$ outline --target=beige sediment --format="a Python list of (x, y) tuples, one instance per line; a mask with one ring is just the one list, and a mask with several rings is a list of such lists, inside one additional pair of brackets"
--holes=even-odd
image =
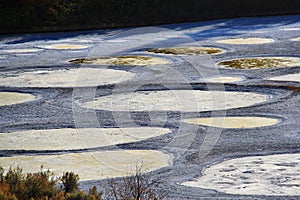
[(38, 130), (32, 130), (20, 131), (8, 133), (0, 133), (0, 150), (63, 150), (82, 149), (102, 147), (119, 144), (140, 141), (170, 133), (171, 131), (170, 129), (155, 127), (135, 127), (131, 128), (86, 128), (74, 129), (70, 128), (60, 129)]
[(87, 68), (80, 68), (78, 69), (65, 69), (49, 71), (47, 70), (42, 70), (31, 72), (26, 72), (20, 73), (16, 75), (7, 76), (0, 78), (0, 86), (19, 87), (79, 87), (94, 86), (117, 83), (128, 80), (134, 77), (136, 75), (133, 73), (119, 70), (109, 69)]
[(273, 43), (274, 41), (274, 39), (268, 38), (257, 38), (253, 37), (255, 38), (234, 38), (219, 40), (215, 42), (219, 43), (228, 44), (245, 45), (249, 45), (262, 44)]
[(280, 81), (295, 82), (300, 82), (300, 73), (295, 73), (297, 74), (290, 74), (279, 76), (274, 77), (267, 79), (269, 80), (276, 81)]
[(295, 38), (291, 39), (291, 41), (295, 41), (299, 42), (300, 41), (300, 37)]
[(84, 102), (81, 106), (94, 109), (116, 111), (171, 111), (194, 112), (207, 111), (222, 110), (249, 106), (267, 101), (269, 99), (269, 95), (247, 92), (236, 92), (214, 91), (188, 90), (166, 90), (164, 91), (139, 91), (132, 93), (124, 93), (114, 94), (97, 98), (93, 101)]
[(258, 117), (213, 117), (209, 118), (197, 118), (187, 119), (183, 121), (187, 123), (194, 124), (208, 126), (223, 128), (255, 128), (260, 127), (271, 126), (279, 123), (281, 121), (279, 120), (274, 118)]
[(234, 83), (239, 82), (244, 80), (244, 77), (232, 76), (222, 76), (218, 77), (212, 77), (203, 79), (201, 80), (207, 83)]
[(9, 49), (5, 50), (1, 50), (1, 52), (8, 53), (36, 53), (42, 50), (40, 49)]
[(156, 170), (167, 166), (172, 162), (170, 156), (159, 151), (145, 150), (121, 150), (117, 151), (90, 152), (84, 153), (76, 153), (56, 155), (24, 156), (2, 157), (0, 159), (1, 166), (7, 170), (11, 167), (16, 167), (18, 166), (22, 168), (24, 173), (30, 173), (39, 172), (42, 165), (44, 169), (49, 169), (57, 176), (62, 176), (63, 172), (73, 172), (79, 175), (81, 181), (94, 180), (127, 176), (135, 174), (135, 170), (137, 166), (141, 168), (142, 173)]
[(14, 92), (0, 92), (0, 106), (4, 106), (9, 105), (18, 104), (34, 100), (36, 97), (34, 95), (22, 93)]
[(300, 31), (300, 28), (295, 27), (293, 28), (285, 28), (281, 30), (288, 31)]
[(49, 49), (64, 50), (68, 50), (85, 49), (89, 47), (85, 45), (81, 45), (67, 44), (54, 44), (56, 45), (52, 45), (42, 46), (42, 48)]

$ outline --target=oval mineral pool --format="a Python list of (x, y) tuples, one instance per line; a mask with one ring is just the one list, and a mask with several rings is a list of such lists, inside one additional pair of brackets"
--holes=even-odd
[(236, 69), (255, 69), (274, 68), (293, 67), (300, 66), (300, 58), (298, 57), (253, 57), (249, 58), (243, 58), (230, 60), (226, 60), (219, 63), (217, 64), (220, 66)]
[(300, 175), (299, 171), (300, 167), (300, 154), (280, 154), (278, 155), (245, 157), (228, 160), (208, 167), (202, 171), (202, 176), (194, 180), (183, 183), (182, 185), (193, 187), (198, 187), (206, 189), (217, 190), (218, 192), (222, 192), (230, 194), (249, 195), (285, 196), (296, 196), (300, 195)]
[(113, 39), (111, 40), (105, 40), (105, 43), (121, 43), (130, 42), (130, 40), (126, 39)]
[(71, 63), (82, 64), (105, 65), (116, 65), (123, 66), (121, 65), (128, 66), (138, 66), (157, 65), (161, 65), (170, 64), (171, 62), (163, 58), (158, 57), (142, 56), (132, 55), (128, 55), (130, 56), (107, 57), (91, 58), (81, 58), (68, 61)]
[(9, 133), (0, 133), (0, 150), (63, 150), (82, 149), (102, 147), (106, 146), (115, 145), (123, 143), (135, 142), (139, 141), (144, 140), (162, 135), (172, 132), (170, 129), (155, 127), (138, 127), (134, 128), (89, 128), (73, 129), (69, 128), (63, 129), (37, 130), (33, 130), (21, 131)]
[(122, 150), (118, 151), (111, 151), (95, 152), (54, 155), (29, 156), (0, 157), (1, 166), (8, 170), (10, 166), (15, 167), (21, 167), (24, 173), (30, 173), (39, 172), (42, 165), (44, 169), (49, 169), (53, 172), (55, 176), (62, 176), (63, 172), (73, 172), (79, 175), (81, 181), (94, 180), (126, 176), (132, 175), (136, 173), (135, 170), (137, 166), (142, 163), (144, 168), (140, 169), (142, 173), (156, 170), (168, 166), (171, 162), (171, 158), (170, 156), (159, 151), (143, 150)]
[(300, 31), (300, 28), (296, 27), (292, 27), (290, 28), (286, 28), (280, 30), (289, 31)]
[(8, 53), (36, 53), (42, 51), (41, 49), (37, 49), (31, 48), (33, 49), (13, 49), (1, 50), (1, 52)]
[(172, 111), (193, 112), (208, 111), (229, 109), (249, 106), (267, 101), (270, 97), (267, 95), (248, 92), (236, 92), (214, 91), (188, 90), (166, 90), (164, 91), (140, 91), (129, 93), (114, 94), (97, 98), (93, 101), (83, 103), (83, 106), (89, 108), (102, 110), (119, 111)]
[(277, 81), (281, 81), (296, 82), (300, 82), (300, 73), (296, 73), (298, 74), (290, 74), (279, 76), (273, 77), (268, 79), (268, 80)]
[(95, 86), (109, 84), (113, 84), (128, 80), (134, 77), (136, 75), (133, 73), (119, 70), (109, 69), (87, 68), (81, 68), (79, 69), (65, 69), (49, 71), (50, 70), (43, 70), (31, 72), (25, 72), (9, 76), (1, 77), (0, 82), (0, 86), (19, 87), (80, 87)]
[(291, 39), (291, 41), (295, 41), (299, 42), (300, 41), (300, 37), (295, 38)]
[(203, 79), (204, 82), (209, 83), (234, 83), (239, 82), (244, 80), (244, 78), (243, 77), (233, 76), (221, 76), (219, 77), (212, 77)]
[(49, 49), (62, 50), (69, 50), (84, 49), (88, 48), (89, 47), (85, 45), (81, 45), (67, 44), (55, 44), (53, 45), (41, 46), (41, 48)]
[(210, 54), (218, 54), (224, 52), (222, 49), (213, 47), (175, 47), (171, 48), (160, 48), (152, 49), (148, 50), (148, 52), (155, 53), (163, 54), (178, 55), (191, 55)]
[(22, 93), (12, 92), (0, 92), (0, 106), (4, 106), (9, 105), (18, 104), (34, 100), (36, 97), (34, 95)]
[(199, 118), (187, 119), (183, 121), (190, 124), (194, 124), (208, 126), (223, 128), (255, 128), (260, 127), (271, 126), (279, 123), (281, 121), (279, 120), (274, 118), (258, 117), (213, 117), (209, 118)]
[(228, 44), (245, 45), (249, 45), (262, 44), (273, 43), (274, 41), (274, 39), (268, 38), (233, 38), (229, 39), (225, 39), (216, 41), (218, 43)]

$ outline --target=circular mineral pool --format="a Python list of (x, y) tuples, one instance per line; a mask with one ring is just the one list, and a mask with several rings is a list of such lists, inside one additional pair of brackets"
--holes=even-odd
[(273, 39), (269, 38), (233, 38), (229, 39), (225, 39), (216, 41), (217, 43), (230, 44), (244, 45), (248, 45), (251, 44), (249, 45), (262, 44), (273, 43), (274, 41)]
[(166, 134), (171, 132), (170, 129), (154, 127), (136, 127), (134, 128), (88, 128), (74, 129), (70, 128), (62, 129), (36, 130), (19, 131), (10, 133), (0, 133), (0, 150), (62, 150), (83, 149), (101, 147), (139, 141), (144, 140)]
[(14, 92), (0, 92), (0, 106), (4, 106), (9, 105), (18, 104), (34, 100), (36, 97), (34, 95), (22, 93)]
[(42, 51), (41, 49), (8, 49), (6, 50), (1, 50), (1, 52), (8, 53), (36, 53)]
[(239, 82), (244, 80), (244, 77), (232, 76), (222, 76), (218, 77), (212, 77), (203, 79), (204, 82), (209, 83), (234, 83)]
[(121, 93), (104, 96), (97, 98), (93, 101), (86, 102), (82, 104), (85, 107), (94, 109), (116, 111), (172, 111), (193, 112), (208, 111), (229, 109), (249, 106), (267, 101), (270, 97), (268, 95), (249, 92), (236, 92), (214, 91), (188, 90), (166, 90), (162, 91), (139, 91), (131, 93)]
[(294, 27), (290, 27), (292, 28), (285, 28), (281, 30), (288, 31), (300, 31), (300, 28)]
[(148, 50), (148, 52), (155, 53), (163, 54), (178, 55), (190, 55), (209, 54), (216, 54), (221, 53), (225, 50), (219, 49), (221, 48), (209, 47), (175, 47), (171, 48), (160, 48), (152, 49)]
[(290, 74), (279, 76), (273, 77), (268, 79), (268, 80), (277, 81), (281, 81), (296, 82), (300, 82), (300, 73), (295, 73), (297, 74)]
[[(153, 171), (168, 166), (171, 162), (171, 158), (170, 156), (159, 151), (145, 150), (121, 150), (119, 151), (87, 152), (88, 153), (75, 153), (55, 155), (25, 156), (4, 157), (0, 157), (0, 162), (2, 167), (7, 170), (11, 167), (21, 167), (24, 173), (30, 173), (39, 172), (42, 165), (44, 169), (49, 169), (56, 176), (62, 176), (63, 172), (73, 172), (79, 175), (81, 181), (94, 180), (126, 176), (132, 175), (136, 173), (136, 167), (141, 167), (141, 173)], [(142, 164), (142, 167), (138, 166)]]
[(300, 41), (300, 37), (295, 38), (291, 39), (291, 41), (295, 41), (299, 42)]
[(279, 154), (281, 155), (258, 156), (254, 156), (231, 159), (208, 167), (202, 171), (202, 176), (193, 180), (181, 184), (190, 187), (198, 187), (206, 189), (216, 190), (220, 192), (237, 195), (256, 195), (279, 196), (299, 196), (300, 192), (299, 185), (300, 175), (299, 171), (300, 167), (300, 154)]
[(106, 42), (111, 43), (121, 43), (130, 42), (130, 40), (124, 39), (114, 39), (110, 40), (105, 40), (105, 43), (108, 43)]
[(190, 124), (196, 124), (200, 125), (216, 127), (223, 128), (252, 128), (270, 126), (277, 124), (281, 121), (279, 120), (274, 118), (258, 117), (213, 117), (209, 118), (197, 118), (187, 119), (183, 121)]
[(121, 65), (130, 66), (138, 66), (157, 65), (161, 65), (170, 64), (171, 62), (163, 58), (158, 57), (142, 56), (132, 55), (128, 55), (130, 56), (107, 57), (91, 58), (81, 58), (68, 61), (71, 63), (82, 64), (105, 65), (118, 65), (123, 66)]
[(96, 86), (100, 85), (113, 84), (128, 80), (134, 77), (136, 75), (133, 73), (119, 70), (109, 69), (87, 68), (81, 68), (79, 69), (63, 69), (50, 71), (48, 70), (42, 70), (31, 72), (25, 72), (9, 76), (1, 77), (0, 80), (0, 86), (19, 87), (77, 87)]
[(257, 69), (272, 68), (276, 68), (291, 67), (300, 66), (300, 58), (298, 57), (253, 57), (249, 58), (243, 58), (230, 60), (226, 60), (219, 63), (217, 64), (224, 67), (226, 67), (236, 69)]
[(56, 45), (52, 45), (42, 46), (42, 48), (48, 49), (63, 50), (70, 50), (85, 49), (89, 47), (85, 45), (81, 45), (67, 44), (54, 44)]

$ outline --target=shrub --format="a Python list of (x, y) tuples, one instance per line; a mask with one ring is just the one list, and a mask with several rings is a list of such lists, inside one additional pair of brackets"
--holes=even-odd
[(65, 193), (69, 193), (76, 192), (78, 189), (78, 184), (77, 182), (79, 181), (79, 177), (78, 175), (73, 173), (74, 172), (68, 172), (64, 173), (61, 179), (61, 180), (63, 184)]
[(69, 200), (102, 200), (102, 193), (98, 193), (96, 189), (96, 193), (94, 194), (90, 194), (92, 193), (86, 194), (86, 193), (82, 191), (78, 191), (74, 193), (70, 193), (67, 197), (66, 199)]
[[(19, 166), (16, 169), (10, 168), (6, 174), (4, 170), (0, 165), (0, 200), (29, 200), (27, 199), (36, 200), (102, 200), (102, 193), (97, 191), (96, 186), (90, 189), (89, 194), (78, 190), (78, 184), (79, 176), (72, 172), (68, 172), (62, 174), (64, 175), (60, 178), (56, 178), (53, 173), (48, 170), (44, 171), (42, 166), (40, 172), (23, 174), (22, 170)], [(58, 186), (60, 179), (64, 187), (63, 190)]]
[(90, 200), (102, 200), (102, 197), (103, 193), (102, 192), (98, 192), (97, 187), (95, 186), (89, 189), (89, 196), (93, 197), (95, 197)]
[[(65, 172), (61, 178), (55, 178), (54, 174), (48, 170), (45, 171), (42, 166), (40, 172), (23, 174), (21, 167), (17, 167), (16, 169), (10, 168), (6, 174), (3, 168), (0, 165), (0, 200), (79, 200), (102, 200), (103, 192), (98, 192), (96, 187), (90, 188), (88, 193), (78, 190), (78, 184), (79, 176), (72, 172)], [(108, 181), (108, 186), (106, 189), (106, 199), (129, 200), (161, 200), (167, 198), (167, 192), (164, 188), (164, 182), (159, 179), (155, 178), (150, 173), (146, 174), (141, 173), (143, 167), (136, 167), (135, 175), (117, 179), (112, 179)], [(64, 187), (59, 187), (60, 180), (63, 186)]]
[(16, 196), (10, 193), (9, 190), (9, 185), (7, 184), (1, 184), (0, 182), (0, 200), (17, 200)]
[(22, 172), (22, 169), (18, 167), (16, 169), (10, 168), (4, 177), (5, 182), (3, 183), (9, 185), (9, 191), (10, 193), (15, 195), (17, 198), (24, 197), (26, 192), (26, 190), (24, 186), (24, 182), (25, 176)]
[(54, 178), (54, 174), (48, 170), (44, 172), (42, 167), (41, 166), (41, 171), (37, 173), (29, 173), (26, 175), (26, 179), (24, 181), (24, 185), (26, 190), (25, 194), (28, 198), (28, 199), (32, 198), (37, 199), (41, 199), (44, 197), (53, 197), (59, 190), (57, 186), (57, 179)]
[(145, 174), (141, 173), (143, 167), (136, 167), (135, 175), (127, 177), (121, 178), (121, 181), (118, 181), (115, 179), (110, 180), (107, 188), (106, 189), (106, 197), (109, 199), (113, 199), (134, 200), (161, 200), (167, 198), (167, 191), (163, 189), (164, 187), (164, 182), (159, 179), (154, 179), (151, 174)]

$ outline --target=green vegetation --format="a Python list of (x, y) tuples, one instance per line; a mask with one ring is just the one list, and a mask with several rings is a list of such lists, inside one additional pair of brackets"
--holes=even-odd
[(180, 0), (165, 1), (153, 0), (0, 0), (0, 23), (1, 29), (0, 33), (25, 32), (30, 32), (53, 31), (104, 28), (131, 26), (152, 25), (156, 24), (193, 21), (205, 20), (234, 17), (253, 16), (283, 14), (295, 14), (300, 12), (300, 4), (299, 0), (242, 0), (188, 0), (184, 1)]
[[(93, 187), (87, 194), (83, 191), (78, 190), (78, 184), (79, 176), (71, 172), (64, 173), (61, 178), (56, 178), (50, 170), (45, 171), (41, 166), (41, 171), (36, 173), (30, 173), (24, 174), (19, 167), (15, 169), (11, 168), (5, 173), (4, 169), (0, 166), (0, 200), (29, 200), (27, 199), (36, 200), (98, 200), (102, 200), (102, 193), (97, 191), (97, 187)], [(59, 186), (60, 181), (64, 187)]]
[(291, 63), (291, 61), (287, 59), (266, 58), (265, 58), (246, 58), (242, 59), (238, 59), (225, 61), (220, 62), (219, 65), (223, 65), (223, 66), (232, 68), (237, 69), (255, 69), (272, 68), (283, 67), (287, 65), (289, 63)]
[(148, 174), (141, 173), (143, 167), (136, 167), (135, 175), (122, 178), (109, 180), (105, 191), (106, 193), (104, 198), (102, 192), (98, 192), (97, 187), (90, 188), (87, 193), (78, 189), (79, 176), (72, 172), (67, 172), (63, 173), (62, 177), (55, 177), (51, 171), (41, 168), (40, 172), (24, 174), (21, 168), (17, 167), (16, 169), (10, 168), (5, 174), (5, 170), (0, 165), (0, 200), (76, 200), (98, 200), (107, 199), (130, 200), (161, 200), (167, 198), (167, 192), (165, 189), (164, 182)]

